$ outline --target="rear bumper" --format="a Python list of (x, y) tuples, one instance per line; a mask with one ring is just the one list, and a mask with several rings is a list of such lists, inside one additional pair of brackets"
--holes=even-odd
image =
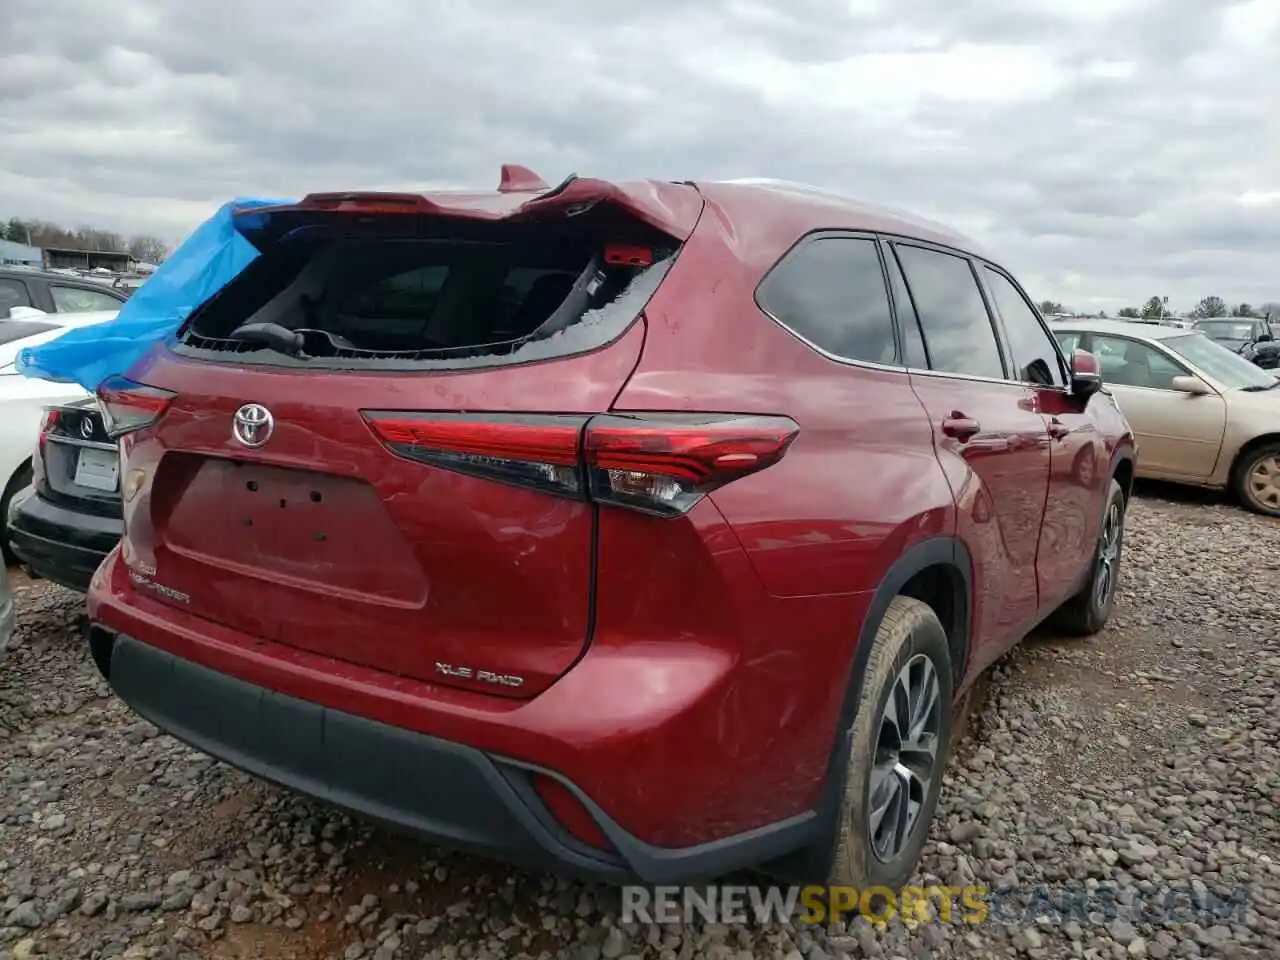
[[(629, 835), (564, 778), (555, 773), (467, 746), (399, 728), (288, 696), (214, 671), (95, 625), (90, 640), (94, 660), (116, 694), (143, 717), (197, 749), (249, 773), (366, 818), (444, 845), (508, 862), (608, 882), (684, 883), (767, 861), (807, 841), (812, 831), (808, 817), (683, 851), (654, 848)], [(596, 851), (578, 842), (560, 826), (539, 798), (530, 778), (535, 774), (553, 776), (577, 796), (619, 852)]]
[(618, 861), (590, 856), (576, 849), (544, 811), (529, 785), (528, 771), (468, 747), (372, 721), (264, 689), (186, 661), (127, 637), (95, 631), (92, 638), (94, 657), (116, 693), (140, 715), (194, 747), (247, 772), (379, 822), (450, 845), (530, 866), (565, 866), (599, 879), (621, 879), (626, 872)]
[(52, 503), (33, 493), (16, 505), (9, 518), (9, 538), (13, 551), (35, 576), (46, 579), (81, 593), (86, 593), (94, 573), (122, 536), (123, 518), (83, 513)]
[[(730, 659), (697, 661), (696, 650), (673, 640), (640, 650), (601, 642), (551, 688), (528, 701), (514, 700), (395, 677), (232, 631), (136, 590), (117, 549), (96, 573), (88, 598), (94, 659), (118, 695), (144, 717), (199, 749), (248, 772), (428, 840), (512, 862), (607, 882), (688, 883), (759, 865), (790, 872), (793, 863), (824, 847), (832, 825), (824, 805), (806, 805), (796, 767), (778, 761), (782, 743), (761, 745), (747, 758), (714, 749), (733, 724), (725, 719), (724, 692), (731, 689), (737, 665)], [(540, 778), (555, 780), (609, 843), (607, 850), (581, 842), (544, 803), (534, 785)], [(721, 829), (669, 846), (639, 831), (711, 823)], [(752, 823), (732, 814), (745, 795), (758, 815)], [(762, 790), (751, 788), (758, 768), (776, 777)], [(682, 765), (692, 759), (710, 788)]]

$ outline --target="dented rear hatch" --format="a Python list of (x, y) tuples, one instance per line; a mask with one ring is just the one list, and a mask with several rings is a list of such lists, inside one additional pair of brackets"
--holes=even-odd
[[(193, 314), (174, 345), (153, 351), (124, 381), (106, 385), (99, 395), (123, 441), (122, 487), (126, 514), (125, 560), (139, 591), (250, 635), (385, 672), (516, 696), (533, 696), (572, 665), (590, 638), (595, 509), (583, 499), (548, 495), (530, 483), (438, 456), (418, 456), (413, 418), (459, 416), (492, 439), (509, 423), (541, 424), (563, 442), (586, 416), (608, 409), (637, 363), (643, 340), (642, 312), (695, 223), (702, 203), (693, 187), (648, 184), (632, 188), (579, 180), (559, 188), (475, 196), (327, 195), (248, 214), (241, 231), (263, 251), (241, 276)], [(548, 481), (571, 480), (574, 466), (545, 464)], [(466, 437), (455, 431), (451, 449), (466, 449)]]

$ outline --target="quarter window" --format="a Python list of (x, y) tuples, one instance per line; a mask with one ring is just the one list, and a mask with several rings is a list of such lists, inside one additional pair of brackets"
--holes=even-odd
[(1011, 354), (1018, 378), (1028, 383), (1044, 386), (1064, 387), (1067, 382), (1058, 351), (1051, 336), (1044, 328), (1035, 312), (1008, 278), (988, 267), (983, 269), (998, 312), (1003, 320)]
[(968, 259), (962, 257), (923, 248), (901, 245), (896, 249), (919, 319), (932, 369), (944, 372), (1003, 380), (1005, 373), (998, 342), (987, 309)]
[(803, 244), (785, 257), (766, 278), (760, 289), (760, 301), (765, 310), (795, 333), (826, 352), (840, 358), (886, 364), (898, 363), (892, 316), (877, 244), (874, 240), (852, 237), (822, 237)]

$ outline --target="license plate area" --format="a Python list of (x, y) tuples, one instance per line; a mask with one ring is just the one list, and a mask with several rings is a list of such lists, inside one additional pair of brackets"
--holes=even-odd
[(364, 480), (229, 460), (206, 459), (199, 463), (180, 463), (167, 456), (154, 483), (158, 489), (183, 487), (156, 529), (167, 548), (187, 558), (286, 587), (307, 587), (370, 600), (415, 605), (422, 603), (426, 585), (420, 564), (402, 533), (396, 528), (374, 488)]
[(76, 451), (76, 461), (72, 480), (77, 486), (100, 492), (117, 493), (119, 480), (119, 458), (116, 450), (104, 450), (88, 447), (79, 447)]

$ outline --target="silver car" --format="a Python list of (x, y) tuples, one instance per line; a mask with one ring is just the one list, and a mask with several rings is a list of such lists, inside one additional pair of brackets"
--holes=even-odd
[(1118, 402), (1133, 430), (1138, 446), (1137, 475), (1220, 490), (1231, 488), (1248, 509), (1280, 518), (1280, 380), (1274, 371), (1263, 370), (1198, 331), (1167, 326), (1094, 320), (1050, 325), (1068, 357), (1078, 348), (1095, 354), (1101, 367), (1104, 385)]
[(12, 589), (7, 569), (0, 563), (0, 661), (6, 656), (15, 626), (15, 613)]

